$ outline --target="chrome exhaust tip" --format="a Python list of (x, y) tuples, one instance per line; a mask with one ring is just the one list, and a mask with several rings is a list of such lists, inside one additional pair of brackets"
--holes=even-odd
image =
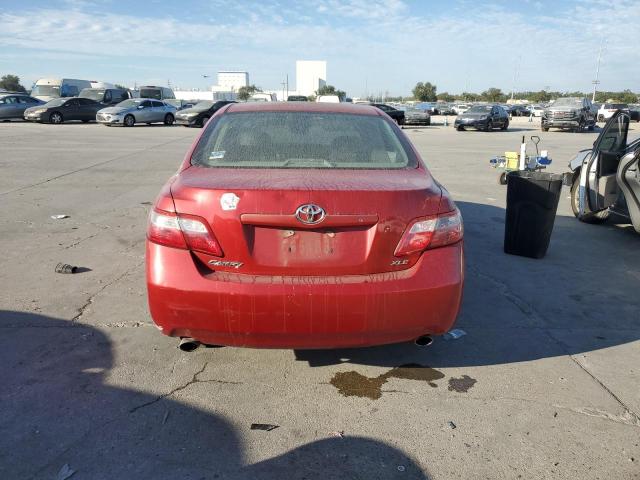
[(414, 344), (421, 347), (428, 346), (434, 341), (430, 335), (423, 335), (415, 339)]
[(179, 349), (185, 352), (191, 352), (197, 349), (201, 344), (200, 342), (192, 338), (188, 337), (182, 337), (180, 340), (179, 345)]

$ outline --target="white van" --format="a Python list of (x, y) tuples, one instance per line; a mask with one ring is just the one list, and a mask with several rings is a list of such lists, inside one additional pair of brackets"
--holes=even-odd
[(139, 89), (139, 98), (146, 98), (158, 100), (175, 99), (174, 91), (171, 88), (158, 86), (140, 86)]
[(253, 102), (260, 102), (264, 101), (268, 102), (277, 101), (277, 97), (275, 93), (257, 92), (250, 97), (248, 101)]
[(339, 103), (341, 102), (339, 96), (335, 95), (320, 95), (316, 97), (316, 102), (325, 103)]
[(31, 96), (44, 101), (49, 101), (53, 99), (64, 97), (74, 97), (79, 95), (80, 91), (86, 88), (91, 88), (91, 83), (89, 80), (67, 79), (61, 79), (43, 78), (36, 81), (32, 88)]

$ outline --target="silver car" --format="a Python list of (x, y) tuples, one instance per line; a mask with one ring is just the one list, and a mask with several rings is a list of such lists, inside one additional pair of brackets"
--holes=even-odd
[(140, 98), (135, 98), (126, 100), (114, 106), (99, 110), (96, 116), (96, 122), (108, 125), (121, 125), (130, 127), (138, 123), (146, 123), (148, 124), (162, 122), (166, 125), (172, 125), (175, 120), (175, 116), (176, 108), (159, 100)]
[(17, 119), (22, 119), (25, 111), (28, 108), (40, 105), (44, 105), (44, 102), (40, 100), (21, 93), (0, 93), (0, 120)]

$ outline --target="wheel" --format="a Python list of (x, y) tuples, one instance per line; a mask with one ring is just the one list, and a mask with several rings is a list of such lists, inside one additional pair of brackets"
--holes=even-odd
[(199, 123), (200, 123), (200, 126), (203, 127), (205, 126), (209, 119), (210, 118), (206, 116), (202, 118)]
[(431, 124), (431, 122), (430, 118), (426, 121), (425, 125), (428, 126), (432, 125)]
[(501, 128), (502, 131), (506, 131), (507, 130), (509, 125), (509, 121), (506, 121), (504, 125)]
[(493, 127), (492, 123), (491, 121), (487, 121), (485, 125), (484, 131), (487, 132), (491, 131)]
[(465, 129), (462, 125), (458, 125), (460, 126), (457, 126), (456, 130), (459, 131), (465, 131)]
[(598, 122), (604, 122), (605, 120), (603, 115), (601, 114), (599, 115), (598, 116)]
[(90, 120), (82, 120), (83, 123), (89, 123)]
[(49, 122), (53, 124), (60, 124), (64, 122), (63, 117), (61, 113), (59, 112), (55, 112), (51, 113), (49, 118)]
[(585, 127), (585, 123), (584, 120), (580, 120), (578, 125), (574, 130), (575, 133), (579, 133), (583, 132)]
[(507, 172), (502, 172), (499, 177), (498, 181), (500, 185), (506, 185), (507, 183)]
[(171, 125), (173, 124), (175, 119), (173, 115), (169, 113), (170, 114), (165, 115), (164, 120), (164, 124), (167, 125)]
[(571, 200), (571, 205), (574, 216), (583, 222), (593, 224), (599, 224), (605, 222), (608, 218), (610, 213), (608, 209), (602, 210), (598, 212), (590, 212), (581, 215), (579, 211), (579, 193), (580, 171), (578, 170), (575, 175), (572, 184), (570, 192)]
[(124, 126), (129, 127), (133, 127), (135, 124), (135, 119), (133, 115), (129, 114), (130, 115), (126, 115), (123, 121)]
[(548, 132), (549, 131), (549, 127), (543, 126), (541, 126), (541, 130), (545, 132)]

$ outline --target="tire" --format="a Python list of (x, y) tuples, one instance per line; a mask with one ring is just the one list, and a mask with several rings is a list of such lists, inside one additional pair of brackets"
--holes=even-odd
[(498, 182), (501, 185), (506, 185), (507, 183), (507, 172), (502, 172), (499, 177)]
[(541, 126), (541, 130), (545, 132), (548, 132), (549, 131), (549, 127)]
[(604, 122), (605, 120), (603, 115), (601, 113), (599, 116), (598, 114), (598, 118), (597, 121), (600, 122)]
[(459, 131), (465, 131), (465, 128), (461, 125), (460, 125), (456, 127), (456, 130)]
[(580, 171), (578, 170), (574, 176), (570, 192), (571, 200), (571, 206), (574, 216), (579, 220), (585, 223), (596, 224), (604, 223), (608, 218), (610, 213), (608, 209), (602, 210), (598, 212), (591, 212), (580, 215), (579, 210), (579, 203), (578, 190), (580, 178)]
[(50, 114), (49, 118), (49, 122), (53, 124), (60, 124), (64, 122), (63, 115), (59, 112), (54, 112)]
[(169, 113), (170, 114), (165, 115), (164, 120), (164, 124), (169, 126), (174, 124), (175, 119), (173, 115)]
[(485, 125), (484, 131), (487, 132), (491, 131), (493, 127), (493, 125), (491, 121), (487, 121)]
[(89, 120), (82, 120), (82, 123), (88, 123), (91, 121)]
[(509, 121), (506, 121), (504, 125), (500, 128), (500, 130), (505, 131), (508, 129), (509, 125)]
[(200, 127), (204, 127), (209, 119), (210, 118), (206, 116), (202, 118), (199, 123), (200, 123)]
[(585, 128), (585, 124), (584, 120), (580, 120), (578, 125), (574, 130), (575, 133), (581, 133), (583, 132)]
[(135, 124), (136, 123), (135, 118), (133, 115), (129, 114), (127, 115), (126, 115), (123, 121), (123, 125), (126, 127), (133, 127)]

